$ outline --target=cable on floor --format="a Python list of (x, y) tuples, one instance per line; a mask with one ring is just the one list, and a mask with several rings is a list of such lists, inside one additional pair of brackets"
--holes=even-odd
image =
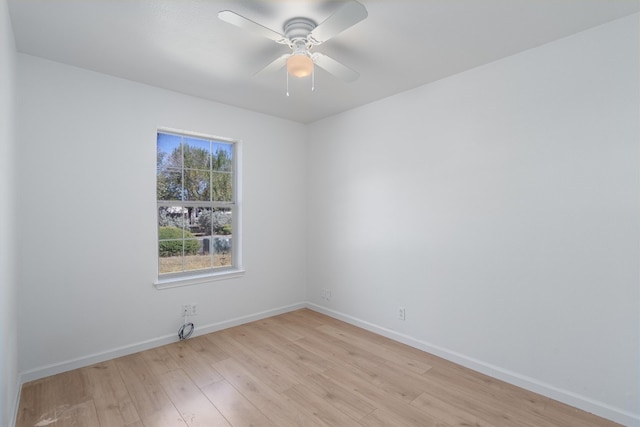
[(185, 311), (184, 315), (185, 313), (184, 323), (180, 328), (178, 334), (179, 341), (180, 340), (184, 340), (190, 337), (192, 334), (194, 330), (194, 325), (192, 322), (188, 322), (188, 316), (186, 310)]

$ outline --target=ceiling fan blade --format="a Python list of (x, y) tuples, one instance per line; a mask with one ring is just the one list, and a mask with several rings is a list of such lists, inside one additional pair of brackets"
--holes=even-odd
[(290, 55), (291, 54), (283, 54), (283, 55), (279, 57), (272, 62), (256, 73), (254, 74), (257, 75), (275, 72), (285, 66), (287, 59)]
[(249, 31), (253, 33), (270, 39), (282, 44), (287, 44), (288, 40), (285, 36), (259, 24), (232, 11), (226, 10), (218, 12), (218, 18), (223, 21)]
[(314, 63), (328, 72), (333, 75), (341, 79), (346, 82), (353, 82), (359, 77), (359, 73), (330, 57), (321, 53), (314, 53), (312, 57)]
[(367, 17), (368, 13), (364, 5), (354, 0), (345, 3), (345, 4), (332, 15), (312, 30), (308, 38), (314, 44), (320, 44), (328, 40), (343, 31), (361, 21)]

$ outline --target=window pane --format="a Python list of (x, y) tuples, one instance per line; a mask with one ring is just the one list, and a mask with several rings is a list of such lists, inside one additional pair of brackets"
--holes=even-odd
[(157, 166), (159, 170), (172, 168), (180, 170), (182, 167), (182, 162), (181, 143), (182, 137), (175, 135), (162, 133), (158, 133), (157, 138)]
[(163, 255), (162, 248), (160, 248), (159, 259), (159, 275), (170, 273), (174, 273), (183, 271), (183, 267), (182, 265), (183, 259), (182, 255), (178, 256), (171, 256)]
[(233, 235), (232, 212), (231, 208), (215, 208), (212, 213), (212, 225), (213, 233), (212, 247), (214, 262), (214, 267), (223, 267), (233, 265), (232, 260), (232, 241)]
[(210, 237), (223, 236), (228, 236), (232, 234), (232, 213), (231, 208), (204, 208), (199, 211), (198, 223), (202, 232), (202, 236)]
[(184, 169), (184, 200), (193, 201), (211, 201), (211, 173), (207, 171)]
[(157, 199), (162, 201), (175, 200), (182, 200), (184, 191), (182, 183), (182, 172), (166, 171), (167, 170), (161, 171), (159, 168), (157, 176)]
[(159, 270), (160, 274), (183, 271), (184, 236), (185, 231), (184, 228), (187, 224), (186, 208), (181, 207), (160, 207), (158, 216), (159, 228), (158, 237), (159, 235)]
[(214, 267), (225, 267), (233, 265), (232, 260), (232, 234), (227, 236), (216, 236), (213, 241), (214, 251)]
[(207, 269), (211, 268), (211, 256), (204, 253), (203, 239), (185, 239), (184, 243), (185, 247), (184, 267), (184, 271)]
[(192, 169), (209, 170), (211, 163), (211, 143), (207, 140), (185, 137), (183, 142), (184, 166), (185, 169)]
[(214, 142), (212, 148), (213, 158), (213, 162), (212, 169), (218, 171), (232, 171), (233, 163), (233, 144), (228, 143)]
[(212, 234), (212, 225), (211, 216), (212, 208), (206, 207), (196, 207), (195, 210), (195, 220), (194, 225), (197, 226), (193, 228), (192, 231), (196, 236), (201, 237), (206, 237), (210, 238)]
[(233, 201), (232, 188), (232, 174), (228, 172), (212, 172), (212, 201), (227, 201), (229, 202)]
[[(188, 209), (184, 207), (172, 206), (168, 207), (158, 207), (158, 224), (160, 228), (165, 227), (165, 228), (189, 229), (187, 217)], [(183, 238), (182, 231), (179, 233), (175, 231), (165, 231), (159, 234), (161, 240), (164, 239)]]

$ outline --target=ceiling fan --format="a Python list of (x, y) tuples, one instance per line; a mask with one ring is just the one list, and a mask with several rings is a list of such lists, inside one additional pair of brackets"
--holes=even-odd
[(314, 75), (314, 64), (346, 82), (352, 82), (358, 78), (359, 73), (334, 59), (319, 52), (310, 52), (313, 47), (321, 44), (366, 18), (368, 13), (364, 5), (354, 0), (350, 0), (345, 3), (333, 14), (319, 24), (311, 19), (303, 17), (294, 17), (284, 22), (282, 34), (257, 23), (230, 10), (226, 10), (218, 12), (218, 19), (270, 39), (280, 44), (288, 45), (292, 52), (280, 56), (256, 74), (275, 71), (285, 66), (287, 70), (287, 80), (289, 75), (300, 78)]

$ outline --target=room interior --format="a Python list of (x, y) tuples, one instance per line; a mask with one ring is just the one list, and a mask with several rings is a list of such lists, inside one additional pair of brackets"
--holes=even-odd
[[(219, 20), (218, 11), (232, 10), (277, 31), (291, 16), (307, 16), (320, 23), (345, 3), (339, 2), (168, 1), (146, 2), (6, 0), (0, 8), (0, 268), (0, 426), (13, 426), (22, 383), (177, 341), (181, 304), (198, 303), (195, 336), (304, 308), (308, 308), (627, 426), (640, 426), (640, 167), (639, 2), (623, 0), (533, 0), (361, 1), (369, 16), (315, 49), (359, 72), (357, 80), (347, 83), (318, 68), (312, 92), (309, 78), (291, 79), (288, 97), (284, 70), (255, 74), (287, 48)], [(158, 290), (155, 141), (159, 128), (170, 128), (242, 140), (242, 276)]]

